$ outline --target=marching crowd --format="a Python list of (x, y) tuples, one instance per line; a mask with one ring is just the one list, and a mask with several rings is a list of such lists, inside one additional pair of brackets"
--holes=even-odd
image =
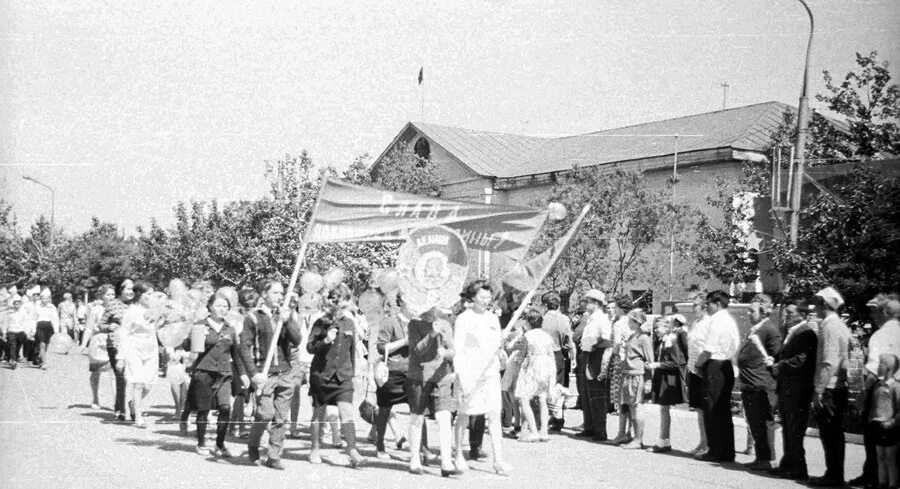
[[(710, 463), (732, 463), (736, 455), (731, 396), (736, 384), (756, 459), (747, 468), (822, 486), (843, 486), (850, 331), (838, 313), (844, 300), (834, 288), (823, 289), (810, 299), (782, 304), (783, 318), (776, 322), (772, 300), (761, 293), (750, 303), (751, 328), (743, 335), (729, 309), (729, 295), (721, 290), (695, 297), (690, 320), (681, 314), (653, 318), (623, 297), (608, 301), (604, 292), (593, 289), (583, 294), (573, 317), (562, 314), (560, 295), (548, 291), (515, 322), (486, 280), (466, 285), (455, 307), (413, 314), (397, 289), (377, 283), (358, 295), (340, 282), (296, 295), (276, 280), (265, 280), (255, 288), (214, 288), (205, 280), (188, 286), (174, 278), (163, 293), (146, 282), (127, 279), (117, 286), (100, 285), (92, 303), (74, 302), (68, 293), (54, 306), (50, 291), (31, 285), (21, 297), (16, 286), (0, 291), (7, 306), (0, 315), (5, 359), (13, 369), (24, 360), (46, 369), (48, 347), (55, 334), (66, 334), (88, 354), (93, 409), (99, 409), (100, 374), (111, 371), (115, 378), (114, 418), (147, 428), (144, 399), (162, 375), (170, 388), (181, 431), (187, 436), (191, 413), (195, 415), (198, 454), (232, 458), (225, 440), (247, 438), (247, 455), (252, 463), (284, 470), (281, 454), (286, 436), (297, 437), (301, 387), (307, 386), (312, 408), (308, 462), (322, 464), (321, 449), (327, 438), (345, 448), (353, 468), (366, 463), (356, 446), (356, 419), (368, 421), (377, 457), (387, 459), (386, 436), (389, 427), (399, 450), (408, 445), (410, 473), (423, 474), (422, 464), (437, 462), (444, 477), (466, 472), (468, 461), (480, 459), (484, 432), (490, 436), (493, 471), (506, 475), (512, 470), (503, 460), (503, 437), (540, 443), (564, 427), (566, 403), (576, 396), (585, 421), (577, 435), (598, 442), (659, 453), (670, 452), (671, 407), (686, 403), (697, 415), (700, 443), (691, 454)], [(900, 350), (900, 303), (896, 295), (880, 294), (868, 303), (875, 332), (868, 341), (864, 387), (855, 400), (861, 408), (866, 457), (862, 475), (850, 483), (866, 487), (898, 487), (898, 445), (900, 441), (900, 384), (897, 379)], [(809, 479), (803, 443), (810, 414), (814, 417), (825, 454), (826, 474)], [(660, 408), (658, 440), (646, 444), (646, 410), (651, 402)], [(439, 454), (429, 451), (425, 417), (437, 422)], [(408, 430), (398, 429), (393, 406), (408, 405)], [(781, 458), (776, 462), (774, 435), (778, 422), (782, 429)], [(619, 412), (615, 436), (609, 437), (607, 415)], [(207, 430), (216, 412), (214, 446), (207, 447)], [(264, 431), (270, 432), (264, 458), (260, 444)], [(569, 388), (569, 373), (574, 369), (576, 386)], [(467, 430), (469, 451), (463, 454)]]

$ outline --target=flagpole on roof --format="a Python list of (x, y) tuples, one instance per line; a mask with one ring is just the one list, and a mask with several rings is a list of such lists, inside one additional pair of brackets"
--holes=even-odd
[(421, 66), (418, 76), (418, 83), (420, 91), (420, 120), (424, 120), (424, 78), (423, 76), (424, 66)]

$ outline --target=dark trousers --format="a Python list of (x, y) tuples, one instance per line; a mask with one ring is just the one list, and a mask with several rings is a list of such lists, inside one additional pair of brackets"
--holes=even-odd
[(825, 477), (832, 480), (844, 481), (845, 440), (844, 427), (844, 415), (846, 411), (848, 402), (848, 388), (838, 388), (836, 389), (825, 389), (822, 400), (822, 406), (816, 409), (815, 415), (820, 433), (820, 438), (825, 454), (826, 470)]
[[(576, 362), (575, 374), (576, 390), (578, 394), (577, 409), (581, 409), (583, 412), (587, 411), (588, 407), (586, 399), (587, 396), (586, 379), (584, 368), (584, 362), (580, 360), (582, 353), (578, 353), (578, 359)], [(584, 427), (587, 427), (586, 422)]]
[(502, 427), (507, 428), (514, 427), (518, 428), (521, 427), (517, 424), (519, 421), (519, 406), (518, 401), (510, 391), (504, 390), (502, 393), (502, 408), (501, 415)]
[(756, 460), (763, 461), (769, 461), (773, 459), (773, 447), (769, 446), (767, 423), (773, 420), (772, 411), (773, 406), (769, 400), (775, 396), (771, 390), (764, 387), (759, 388), (743, 387), (741, 391), (741, 397), (747, 424), (753, 438)]
[(587, 379), (585, 381), (587, 406), (584, 410), (585, 430), (593, 433), (595, 438), (601, 439), (605, 439), (607, 435), (606, 425), (608, 412), (610, 391), (609, 386), (609, 379), (607, 378), (602, 381)]
[(810, 407), (813, 391), (810, 379), (783, 379), (780, 384), (778, 391), (779, 409), (782, 419), (782, 426), (783, 456), (779, 464), (781, 469), (803, 476), (807, 475), (807, 466), (805, 458), (804, 440), (810, 412)]
[(6, 339), (8, 346), (8, 360), (14, 363), (18, 361), (18, 351), (20, 347), (23, 347), (27, 337), (25, 332), (7, 332)]
[(475, 415), (469, 416), (469, 441), (470, 451), (480, 452), (482, 445), (485, 431), (486, 421), (485, 415)]
[(117, 368), (117, 356), (118, 352), (117, 348), (111, 347), (108, 346), (107, 350), (110, 361), (110, 365), (114, 373), (115, 381), (115, 392), (114, 411), (120, 413), (125, 413), (126, 381), (124, 374), (124, 369)]
[(569, 373), (571, 372), (572, 368), (572, 361), (570, 357), (571, 353), (564, 356), (563, 370), (564, 374), (562, 377), (562, 382), (561, 382), (564, 387), (568, 388), (570, 384), (570, 377)]
[(734, 384), (734, 371), (731, 361), (710, 360), (703, 366), (703, 377), (706, 388), (706, 395), (703, 408), (705, 429), (707, 433), (710, 456), (714, 457), (722, 461), (733, 461), (735, 457), (734, 442), (734, 428), (730, 406), (731, 394)]

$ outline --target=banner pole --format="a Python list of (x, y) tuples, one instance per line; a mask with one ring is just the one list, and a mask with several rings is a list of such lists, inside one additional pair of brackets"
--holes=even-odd
[[(501, 335), (501, 342), (495, 353), (499, 353), (504, 347), (516, 323), (526, 308), (531, 302), (537, 290), (550, 271), (566, 249), (591, 208), (591, 204), (586, 204), (567, 232), (560, 246), (553, 253), (546, 267), (542, 270), (536, 280), (535, 285), (527, 294), (512, 316), (507, 326), (506, 332)], [(493, 363), (493, 358), (487, 364), (479, 377), (473, 385), (477, 385), (482, 382)], [(469, 395), (463, 392), (463, 396)]]
[[(327, 178), (320, 188), (313, 207), (309, 222), (305, 230), (301, 245), (296, 258), (294, 267), (288, 285), (286, 289), (285, 300), (289, 300), (289, 294), (294, 292), (299, 276), (300, 270), (305, 259), (305, 255), (308, 247), (310, 233), (315, 223), (316, 213), (318, 209), (321, 198), (328, 181)], [(283, 323), (286, 318), (280, 318), (279, 322), (275, 326), (261, 374), (267, 377), (273, 360), (278, 339), (280, 335)], [(262, 388), (258, 392), (262, 394)]]

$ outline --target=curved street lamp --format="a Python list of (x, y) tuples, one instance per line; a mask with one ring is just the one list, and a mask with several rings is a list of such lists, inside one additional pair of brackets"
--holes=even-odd
[(45, 188), (50, 191), (51, 196), (51, 200), (50, 239), (50, 243), (53, 244), (54, 231), (55, 225), (55, 192), (53, 188), (46, 184), (27, 175), (23, 175), (23, 179), (34, 183)]
[(792, 196), (792, 205), (790, 233), (791, 246), (796, 246), (798, 241), (802, 183), (805, 163), (805, 148), (808, 129), (808, 102), (807, 93), (809, 82), (810, 55), (813, 41), (814, 20), (813, 15), (805, 0), (798, 0), (803, 6), (809, 16), (810, 24), (810, 29), (806, 53), (804, 73), (801, 95), (799, 101), (797, 126), (798, 132), (795, 147), (795, 154), (797, 158), (797, 167)]

